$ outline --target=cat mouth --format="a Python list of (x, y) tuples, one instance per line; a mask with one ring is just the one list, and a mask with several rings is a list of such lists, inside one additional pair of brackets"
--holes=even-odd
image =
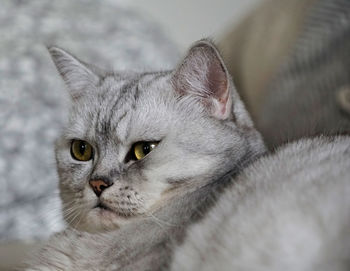
[(112, 212), (116, 213), (112, 210), (112, 209), (100, 202), (92, 209), (100, 209)]
[(110, 210), (109, 208), (101, 203), (99, 203), (93, 208), (99, 208), (103, 209)]
[(114, 210), (110, 208), (104, 204), (100, 202), (92, 209), (96, 212), (95, 213), (99, 218), (106, 219), (110, 220), (110, 219), (114, 220), (115, 219), (120, 219), (120, 214)]
[(131, 215), (126, 214), (112, 209), (101, 202), (100, 202), (92, 209), (95, 209), (99, 211), (103, 214), (107, 214), (107, 213), (115, 215), (115, 216), (127, 218), (131, 216)]

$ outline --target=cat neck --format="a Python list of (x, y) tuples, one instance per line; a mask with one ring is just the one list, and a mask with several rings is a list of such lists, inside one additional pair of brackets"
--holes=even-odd
[[(206, 177), (191, 180), (191, 182), (185, 182), (172, 187), (165, 192), (163, 200), (154, 205), (150, 212), (153, 215), (169, 219), (172, 217), (178, 217), (182, 220), (181, 224), (193, 223), (205, 215), (207, 209), (209, 209), (217, 200), (226, 187), (231, 185), (242, 170), (266, 154), (267, 152), (265, 148), (259, 148), (259, 151), (248, 151), (240, 160), (233, 164), (231, 168), (222, 174), (212, 176), (209, 178), (205, 179)], [(179, 212), (184, 212), (179, 216)], [(173, 216), (170, 214), (176, 214), (177, 214)]]

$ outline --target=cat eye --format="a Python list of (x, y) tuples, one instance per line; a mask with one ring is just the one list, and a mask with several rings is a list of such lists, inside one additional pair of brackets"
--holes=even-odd
[(93, 153), (93, 149), (91, 145), (87, 142), (82, 140), (78, 140), (76, 139), (72, 141), (71, 146), (71, 154), (73, 158), (79, 161), (88, 161), (92, 159)]
[(138, 142), (134, 144), (132, 148), (132, 155), (135, 161), (136, 160), (140, 160), (146, 156), (149, 153), (157, 146), (159, 142)]

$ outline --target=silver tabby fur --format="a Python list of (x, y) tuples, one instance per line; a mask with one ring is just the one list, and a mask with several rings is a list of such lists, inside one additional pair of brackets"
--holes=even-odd
[[(158, 208), (166, 204), (167, 200), (184, 188), (202, 186), (231, 170), (239, 162), (264, 151), (264, 146), (240, 100), (227, 73), (220, 64), (221, 60), (213, 45), (203, 40), (192, 48), (182, 64), (176, 71), (135, 74), (131, 73), (108, 73), (83, 63), (59, 48), (50, 48), (53, 59), (69, 90), (72, 98), (72, 104), (69, 121), (56, 145), (56, 154), (57, 166), (60, 179), (60, 194), (63, 201), (64, 216), (72, 227), (89, 232), (98, 232), (116, 229), (143, 215), (148, 215)], [(226, 108), (225, 115), (221, 116), (221, 112), (216, 113), (213, 95), (205, 84), (211, 84), (208, 72), (221, 74), (228, 85), (223, 91), (231, 96), (227, 102), (230, 109)], [(70, 146), (73, 139), (80, 139), (89, 142), (94, 148), (94, 159), (86, 162), (78, 161), (71, 157)], [(125, 161), (133, 144), (140, 141), (161, 141), (156, 149), (141, 161)], [(102, 193), (100, 201), (115, 213), (107, 216), (95, 207), (98, 203), (98, 199), (89, 185), (89, 180), (107, 178), (114, 182), (112, 186)], [(187, 90), (186, 84), (192, 84)], [(191, 72), (199, 77), (192, 76)]]
[[(284, 218), (284, 209), (270, 209), (265, 207), (289, 199), (283, 192), (291, 186), (290, 198), (298, 200), (298, 195), (320, 179), (318, 173), (324, 173), (322, 182), (339, 178), (339, 199), (329, 207), (341, 210), (337, 203), (349, 205), (344, 196), (349, 194), (345, 167), (349, 165), (349, 138), (337, 139), (333, 142), (322, 139), (301, 142), (291, 145), (271, 156), (258, 161), (239, 175), (243, 168), (257, 159), (265, 152), (265, 147), (237, 93), (222, 61), (214, 45), (205, 40), (195, 44), (174, 71), (142, 74), (124, 73), (105, 73), (94, 67), (86, 65), (61, 49), (51, 47), (50, 52), (71, 93), (73, 104), (68, 125), (58, 142), (56, 148), (61, 195), (65, 209), (66, 219), (71, 224), (67, 230), (52, 237), (46, 246), (33, 259), (30, 270), (169, 270), (176, 249), (172, 270), (200, 270), (207, 266), (211, 270), (232, 269), (238, 265), (231, 261), (217, 261), (221, 256), (240, 261), (253, 259), (253, 263), (236, 270), (251, 270), (260, 265), (262, 244), (272, 238), (257, 233), (261, 231), (282, 230), (278, 217)], [(70, 157), (70, 142), (75, 138), (87, 140), (98, 151), (95, 158), (90, 162), (79, 163)], [(98, 201), (88, 184), (89, 179), (98, 176), (113, 179), (114, 184), (103, 192), (101, 199), (113, 212), (106, 215), (95, 208)], [(125, 157), (135, 141), (160, 140), (160, 145), (142, 160), (125, 163)], [(296, 235), (305, 231), (287, 215), (286, 220)], [(317, 207), (328, 194), (326, 188), (320, 200), (316, 195), (305, 203), (316, 204), (315, 211), (317, 217)], [(299, 206), (291, 205), (290, 209), (297, 217), (305, 214), (302, 201)], [(204, 221), (202, 219), (224, 190), (226, 192)], [(272, 256), (271, 261), (263, 262), (267, 267), (280, 264)], [(272, 215), (271, 224), (254, 224), (256, 220), (263, 222)], [(293, 178), (301, 179), (300, 185), (292, 186)], [(197, 222), (194, 226), (186, 237), (186, 227)], [(239, 236), (248, 225), (246, 239)], [(284, 246), (294, 249), (294, 243), (285, 242)], [(311, 185), (305, 178), (305, 187), (303, 181), (305, 176), (311, 176)], [(253, 256), (246, 258), (244, 251), (251, 252)], [(340, 170), (331, 170), (336, 162)], [(232, 228), (231, 222), (237, 223), (237, 227)], [(285, 182), (278, 182), (284, 175)], [(242, 253), (235, 251), (236, 246)], [(202, 251), (197, 245), (203, 246)]]
[(304, 139), (280, 148), (275, 154), (263, 158), (246, 168), (234, 182), (233, 186), (224, 193), (205, 219), (190, 229), (185, 243), (177, 250), (172, 270), (237, 270), (276, 271), (280, 270), (293, 271), (313, 270), (322, 271), (350, 271), (350, 136), (341, 136), (332, 138), (321, 137), (313, 139)]
[[(56, 145), (56, 157), (64, 215), (70, 226), (66, 231), (53, 237), (47, 246), (40, 251), (33, 265), (34, 269), (93, 270), (158, 270), (169, 266), (172, 248), (182, 240), (187, 225), (200, 219), (233, 175), (237, 174), (244, 166), (265, 152), (265, 147), (235, 89), (232, 81), (215, 47), (210, 41), (202, 40), (193, 45), (175, 70), (166, 72), (133, 73), (105, 72), (91, 65), (87, 65), (63, 50), (56, 47), (48, 48), (56, 66), (67, 85), (72, 101), (69, 121)], [(70, 146), (73, 139), (81, 139), (90, 143), (95, 149), (94, 159), (86, 162), (75, 161), (71, 156)], [(141, 161), (126, 161), (127, 155), (134, 143), (139, 141), (160, 141), (157, 147)], [(99, 200), (89, 186), (89, 179), (110, 178), (114, 184), (103, 192)], [(106, 212), (96, 207), (100, 199), (112, 212)]]

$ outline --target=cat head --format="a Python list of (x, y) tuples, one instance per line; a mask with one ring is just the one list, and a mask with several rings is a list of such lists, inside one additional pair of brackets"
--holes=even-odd
[(84, 63), (60, 48), (50, 46), (49, 51), (58, 70), (65, 82), (71, 97), (71, 107), (69, 120), (56, 144), (56, 157), (64, 216), (70, 225), (79, 229), (94, 232), (115, 229), (141, 216), (151, 215), (153, 211), (167, 204), (167, 200), (179, 193), (204, 185), (228, 172), (239, 168), (250, 156), (264, 151), (264, 145), (240, 99), (231, 79), (217, 50), (210, 41), (202, 40), (193, 45), (175, 70), (163, 72), (133, 73), (110, 73)]

